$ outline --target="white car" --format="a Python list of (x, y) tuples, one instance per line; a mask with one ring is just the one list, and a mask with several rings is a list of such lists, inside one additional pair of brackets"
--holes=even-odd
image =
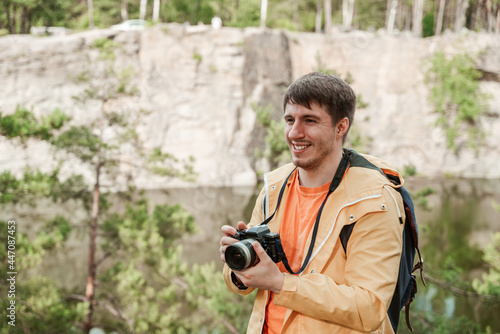
[(115, 30), (130, 31), (134, 31), (143, 30), (145, 27), (147, 22), (144, 20), (136, 19), (132, 19), (134, 20), (128, 20), (116, 25), (111, 25), (111, 29)]

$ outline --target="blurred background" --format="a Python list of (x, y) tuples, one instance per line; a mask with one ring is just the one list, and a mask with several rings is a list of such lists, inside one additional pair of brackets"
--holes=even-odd
[[(303, 74), (314, 71), (336, 74), (348, 82), (357, 94), (356, 118), (345, 146), (387, 160), (400, 170), (416, 205), (426, 288), (420, 283), (409, 315), (416, 333), (500, 333), (500, 32), (500, 0), (152, 0), (0, 0), (0, 223), (2, 282), (15, 273), (15, 284), (0, 286), (1, 333), (244, 333), (255, 295), (243, 298), (230, 293), (222, 280), (219, 252), (220, 226), (249, 220), (264, 173), (291, 160), (284, 140), (281, 99), (285, 88)], [(398, 333), (408, 333), (402, 311)], [(15, 312), (7, 310), (14, 300)]]

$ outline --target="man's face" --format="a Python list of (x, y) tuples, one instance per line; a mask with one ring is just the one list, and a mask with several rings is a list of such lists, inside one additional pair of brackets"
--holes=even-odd
[(316, 171), (322, 164), (331, 162), (339, 153), (342, 147), (342, 137), (336, 134), (336, 129), (332, 122), (331, 116), (326, 112), (325, 108), (313, 103), (310, 109), (298, 104), (287, 104), (284, 114), (285, 126), (285, 137), (292, 155), (293, 164), (305, 170)]

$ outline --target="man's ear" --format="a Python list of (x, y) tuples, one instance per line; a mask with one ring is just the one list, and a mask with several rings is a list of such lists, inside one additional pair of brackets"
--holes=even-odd
[(349, 128), (349, 119), (346, 117), (344, 117), (338, 122), (335, 128), (336, 136), (339, 137), (344, 137), (344, 136), (347, 132)]

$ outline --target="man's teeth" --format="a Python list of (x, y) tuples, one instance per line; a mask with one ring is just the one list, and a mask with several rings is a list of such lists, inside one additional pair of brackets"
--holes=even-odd
[(302, 150), (308, 147), (308, 145), (301, 146), (295, 145), (294, 145), (297, 150)]

